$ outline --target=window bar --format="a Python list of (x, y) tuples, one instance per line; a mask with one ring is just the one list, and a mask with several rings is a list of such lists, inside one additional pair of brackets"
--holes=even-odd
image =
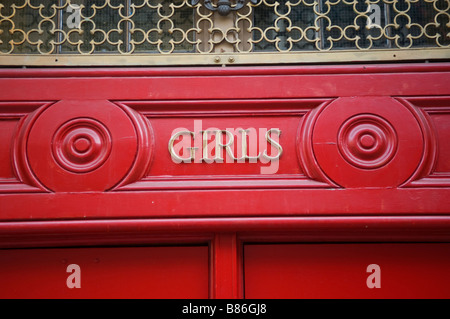
[(385, 19), (384, 26), (382, 26), (386, 31), (386, 38), (387, 46), (388, 48), (392, 48), (392, 41), (394, 40), (389, 39), (387, 36), (391, 36), (389, 28), (386, 28), (386, 25), (391, 22), (391, 17), (390, 6), (386, 3), (384, 3), (384, 17)]
[[(316, 31), (316, 33), (320, 40), (319, 42), (320, 46), (320, 50), (324, 50), (325, 46), (324, 41), (325, 43), (325, 33), (323, 19), (320, 19), (319, 22), (319, 31)], [(322, 13), (323, 13), (323, 8), (324, 2), (323, 0), (319, 0), (319, 12)]]
[[(126, 52), (129, 53), (130, 53), (132, 49), (131, 44), (131, 22), (129, 21), (127, 21), (125, 25), (125, 31), (124, 29), (125, 35), (125, 44)], [(131, 13), (131, 0), (126, 0), (126, 16), (129, 17)]]
[[(63, 17), (64, 9), (58, 9), (57, 14), (57, 19), (56, 23), (57, 27), (61, 30), (63, 30)], [(57, 32), (57, 38), (58, 44), (56, 45), (55, 54), (57, 54), (57, 55), (62, 53), (62, 45), (61, 41), (63, 40), (63, 36), (62, 32)], [(63, 0), (58, 0), (57, 5), (61, 8), (64, 4)]]

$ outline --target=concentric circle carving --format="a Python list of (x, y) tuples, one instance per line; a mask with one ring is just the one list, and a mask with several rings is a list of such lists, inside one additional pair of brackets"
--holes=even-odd
[(147, 173), (150, 165), (153, 141), (153, 136), (150, 124), (143, 116), (126, 106), (115, 104), (105, 100), (76, 101), (72, 100), (64, 100), (53, 104), (47, 105), (30, 114), (22, 121), (14, 144), (15, 170), (19, 178), (25, 182), (44, 189), (57, 192), (102, 191), (113, 189), (140, 179)]
[(111, 135), (106, 127), (101, 123), (95, 120), (88, 118), (77, 118), (66, 123), (57, 130), (52, 141), (52, 149), (53, 155), (56, 161), (60, 166), (68, 171), (76, 173), (84, 173), (92, 171), (103, 165), (111, 153), (112, 143)]
[(381, 167), (389, 162), (393, 157), (397, 149), (397, 143), (398, 139), (395, 131), (391, 124), (384, 119), (378, 116), (371, 114), (360, 114), (349, 119), (343, 124), (338, 133), (338, 147), (342, 156), (347, 162), (356, 167), (364, 169), (375, 169)]
[(402, 185), (415, 176), (420, 176), (420, 171), (429, 167), (429, 160), (425, 157), (434, 155), (433, 149), (434, 145), (431, 141), (429, 124), (419, 110), (412, 106), (389, 97), (344, 97), (333, 101), (309, 112), (302, 121), (298, 137), (298, 153), (300, 162), (305, 174), (311, 178), (325, 182), (332, 185), (350, 188), (355, 187), (396, 187)]

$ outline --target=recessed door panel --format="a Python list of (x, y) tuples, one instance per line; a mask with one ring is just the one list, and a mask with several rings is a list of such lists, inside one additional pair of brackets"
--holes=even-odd
[(42, 249), (22, 249), (0, 250), (0, 298), (208, 298), (208, 246), (194, 246), (192, 247), (142, 247), (96, 248)]
[(450, 298), (450, 244), (436, 244), (296, 244), (246, 245), (244, 249), (245, 293), (245, 298)]

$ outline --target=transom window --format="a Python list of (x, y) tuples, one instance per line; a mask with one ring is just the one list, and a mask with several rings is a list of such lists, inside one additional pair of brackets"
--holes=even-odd
[[(401, 57), (405, 59), (448, 59), (450, 55), (450, 0), (276, 0), (232, 1), (164, 0), (2, 0), (0, 4), (0, 64), (50, 64), (58, 62), (57, 56), (87, 56), (91, 57), (77, 60), (97, 64), (92, 57), (99, 55), (107, 55), (106, 64), (133, 64), (133, 58), (136, 64), (187, 64), (240, 63), (311, 62), (315, 61), (391, 60)], [(228, 6), (228, 12), (219, 12), (219, 6)], [(189, 57), (203, 55), (204, 60)], [(35, 55), (48, 57), (38, 60)], [(245, 4), (237, 11), (240, 2)], [(128, 56), (132, 59), (124, 59), (119, 56)], [(228, 59), (224, 60), (222, 55), (227, 55)]]

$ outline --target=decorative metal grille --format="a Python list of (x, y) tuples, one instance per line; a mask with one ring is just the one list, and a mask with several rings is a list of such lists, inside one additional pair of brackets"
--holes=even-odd
[[(334, 61), (341, 58), (345, 61), (379, 59), (377, 60), (450, 58), (450, 0), (276, 0), (238, 1), (158, 0), (0, 0), (0, 65), (11, 64), (49, 64), (59, 62), (57, 57), (89, 56), (88, 60), (75, 59), (73, 63), (108, 64), (192, 64), (225, 63), (220, 55), (228, 55), (227, 63), (291, 62)], [(228, 2), (228, 9), (241, 9), (220, 14), (213, 9)], [(106, 59), (99, 59), (97, 55), (106, 55)], [(70, 60), (63, 58), (62, 63), (68, 64)]]

